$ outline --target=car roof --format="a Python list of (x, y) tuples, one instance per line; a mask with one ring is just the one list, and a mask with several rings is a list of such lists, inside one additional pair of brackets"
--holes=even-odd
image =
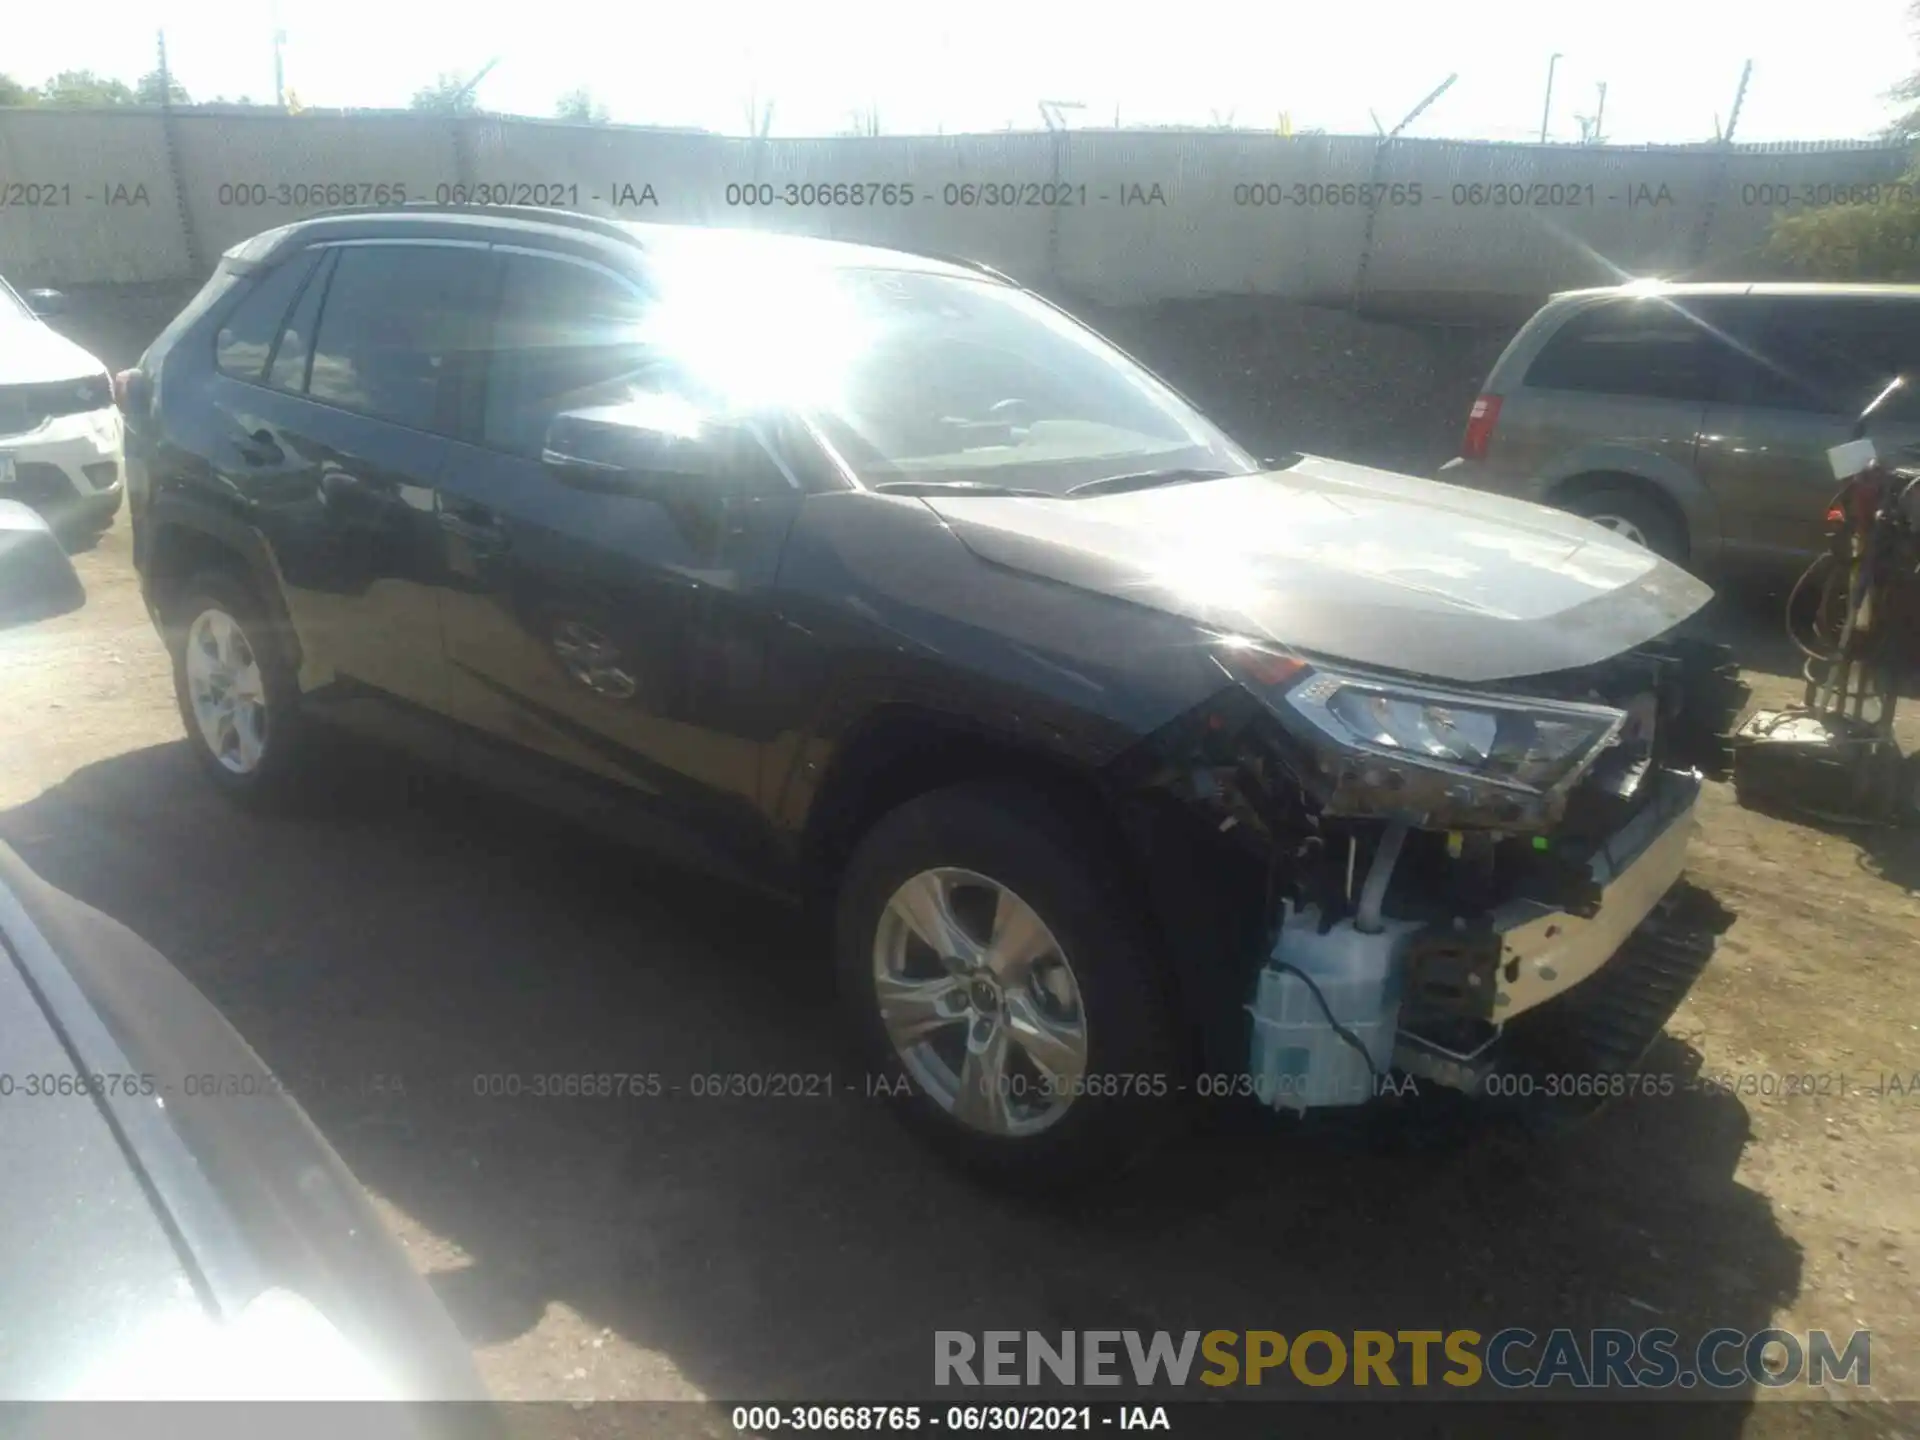
[(1557, 292), (1551, 297), (1553, 301), (1589, 300), (1612, 297), (1625, 299), (1647, 297), (1684, 298), (1703, 296), (1749, 295), (1760, 297), (1810, 296), (1831, 297), (1859, 296), (1898, 299), (1920, 299), (1920, 285), (1877, 283), (1831, 283), (1759, 281), (1745, 282), (1668, 282), (1656, 280), (1636, 280), (1613, 286), (1586, 288)]
[(250, 238), (227, 252), (230, 259), (261, 262), (290, 245), (323, 237), (340, 239), (394, 236), (487, 238), (501, 243), (516, 235), (564, 236), (596, 249), (637, 251), (665, 258), (704, 248), (716, 252), (729, 247), (743, 264), (765, 262), (838, 268), (905, 271), (1012, 283), (984, 264), (961, 258), (931, 256), (860, 243), (756, 229), (690, 224), (623, 221), (576, 212), (533, 207), (495, 206), (412, 206), (356, 209), (306, 218)]

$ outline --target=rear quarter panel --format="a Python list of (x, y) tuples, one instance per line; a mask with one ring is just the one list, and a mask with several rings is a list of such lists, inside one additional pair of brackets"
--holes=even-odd
[(1543, 503), (1557, 503), (1570, 484), (1616, 475), (1644, 483), (1671, 499), (1686, 518), (1694, 565), (1708, 565), (1718, 558), (1721, 530), (1719, 507), (1696, 471), (1695, 452), (1707, 404), (1529, 387), (1524, 377), (1543, 348), (1565, 322), (1595, 302), (1571, 298), (1549, 302), (1508, 345), (1490, 374), (1484, 393), (1501, 396), (1502, 407), (1485, 460), (1456, 462), (1443, 471), (1443, 479)]

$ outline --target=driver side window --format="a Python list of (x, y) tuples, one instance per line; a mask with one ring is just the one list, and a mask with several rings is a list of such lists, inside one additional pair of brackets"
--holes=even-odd
[(637, 338), (644, 302), (635, 288), (607, 273), (562, 258), (507, 254), (489, 356), (482, 424), (483, 441), (488, 447), (538, 459), (549, 422), (562, 411), (621, 403), (652, 386), (660, 365)]

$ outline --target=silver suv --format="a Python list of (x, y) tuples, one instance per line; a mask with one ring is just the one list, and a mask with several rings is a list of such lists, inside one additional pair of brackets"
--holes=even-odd
[[(1555, 294), (1509, 343), (1472, 408), (1459, 456), (1442, 467), (1440, 479), (1550, 504), (1588, 517), (1698, 571), (1781, 570), (1800, 567), (1823, 546), (1826, 508), (1835, 485), (1825, 451), (1848, 438), (1853, 418), (1895, 372), (1920, 376), (1920, 285), (1671, 284), (1637, 281), (1623, 286)], [(1920, 443), (1920, 403), (1910, 399), (1874, 427), (1883, 450)]]

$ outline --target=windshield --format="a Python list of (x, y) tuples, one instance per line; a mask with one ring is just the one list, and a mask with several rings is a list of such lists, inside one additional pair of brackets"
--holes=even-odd
[(645, 323), (647, 339), (696, 385), (734, 405), (800, 413), (863, 484), (952, 483), (1063, 493), (1087, 482), (1163, 469), (1240, 474), (1259, 468), (1248, 455), (1171, 391), (1119, 352), (1044, 302), (1005, 283), (938, 272), (810, 263), (742, 268), (689, 252), (658, 261), (658, 301)]

